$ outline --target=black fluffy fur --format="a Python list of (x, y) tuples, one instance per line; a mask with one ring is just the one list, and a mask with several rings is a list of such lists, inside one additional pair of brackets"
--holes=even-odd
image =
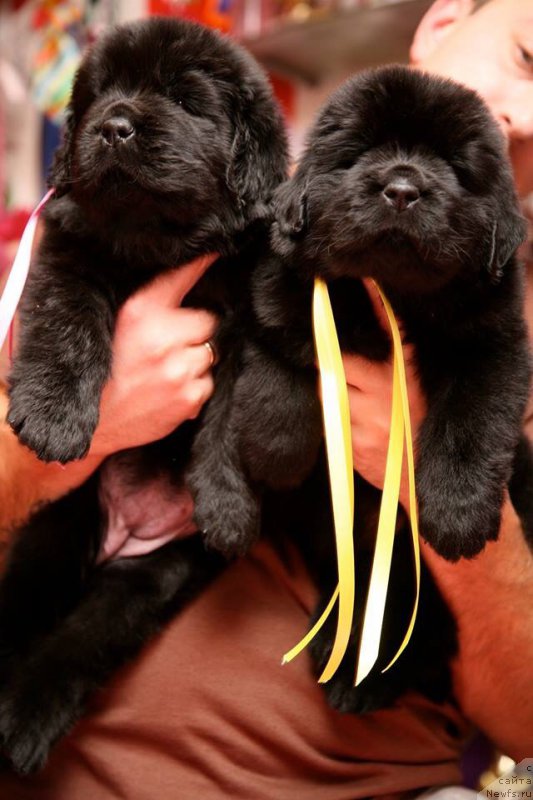
[[(259, 250), (267, 245), (267, 211), (273, 190), (287, 176), (286, 138), (282, 118), (266, 79), (252, 58), (228, 39), (195, 23), (157, 18), (112, 30), (90, 49), (77, 74), (69, 109), (65, 140), (57, 156), (50, 181), (57, 191), (44, 212), (45, 230), (21, 305), (20, 343), (9, 381), (9, 421), (21, 441), (44, 460), (66, 462), (86, 455), (97, 423), (101, 390), (111, 371), (111, 343), (117, 311), (126, 298), (160, 273), (205, 253), (216, 252), (222, 256), (187, 296), (189, 305), (211, 309), (221, 316), (216, 345), (221, 358), (211, 412), (196, 421), (187, 422), (162, 441), (113, 457), (133, 485), (162, 473), (181, 490), (193, 440), (204, 423), (222, 426), (240, 362), (249, 298), (249, 278)], [(38, 511), (17, 534), (0, 589), (0, 747), (6, 760), (21, 774), (42, 766), (52, 743), (69, 729), (82, 713), (88, 694), (138, 651), (149, 636), (220, 571), (225, 560), (206, 550), (200, 537), (169, 544), (151, 555), (94, 567), (107, 524), (99, 508), (98, 474), (79, 489)], [(126, 118), (134, 133), (112, 144), (105, 138), (107, 121)]]

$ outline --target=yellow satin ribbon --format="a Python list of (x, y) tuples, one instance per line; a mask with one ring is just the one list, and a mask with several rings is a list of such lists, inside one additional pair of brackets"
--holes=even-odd
[[(313, 300), (313, 327), (322, 388), (322, 401), (326, 444), (335, 529), (339, 583), (322, 615), (303, 639), (283, 657), (283, 663), (289, 662), (305, 648), (318, 632), (339, 600), (337, 629), (331, 655), (318, 682), (325, 682), (331, 678), (340, 664), (348, 646), (354, 611), (355, 577), (353, 542), (354, 499), (351, 429), (347, 387), (333, 314), (326, 284), (320, 279), (316, 279)], [(412, 438), (402, 345), (399, 330), (390, 304), (376, 284), (387, 314), (393, 339), (393, 389), (389, 446), (374, 558), (363, 623), (355, 685), (359, 684), (369, 673), (378, 657), (393, 549), (402, 468), (404, 436), (407, 450), (411, 523), (415, 568), (416, 592), (414, 606), (407, 632), (395, 656), (383, 671), (390, 668), (406, 647), (412, 634), (418, 606), (420, 579), (420, 562)]]
[(339, 584), (323, 614), (304, 638), (283, 657), (283, 663), (290, 661), (303, 650), (321, 628), (339, 598), (339, 610), (336, 636), (331, 655), (319, 683), (330, 679), (340, 664), (348, 645), (353, 619), (355, 584), (353, 540), (354, 494), (352, 445), (348, 392), (327, 286), (322, 280), (316, 279), (313, 299), (313, 327), (322, 387), (322, 402), (328, 465), (336, 539)]
[(393, 386), (389, 445), (374, 557), (363, 623), (360, 648), (355, 681), (356, 687), (369, 674), (378, 657), (392, 557), (400, 489), (404, 441), (407, 452), (410, 518), (415, 571), (415, 598), (411, 617), (406, 634), (395, 655), (383, 671), (388, 670), (397, 660), (408, 644), (415, 624), (419, 601), (420, 585), (420, 557), (412, 432), (403, 351), (400, 333), (392, 307), (378, 284), (374, 283), (383, 303), (391, 330), (393, 345)]

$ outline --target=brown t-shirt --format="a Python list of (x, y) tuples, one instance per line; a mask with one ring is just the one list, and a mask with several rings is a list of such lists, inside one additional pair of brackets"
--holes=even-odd
[[(322, 691), (311, 675), (306, 653), (282, 668), (281, 656), (304, 635), (315, 600), (314, 590), (296, 551), (285, 564), (269, 544), (261, 541), (251, 555), (232, 566), (217, 582), (171, 624), (94, 700), (87, 716), (54, 750), (48, 765), (40, 775), (27, 779), (0, 775), (0, 800), (221, 800), (353, 800), (357, 798), (391, 795), (460, 781), (458, 761), (467, 725), (452, 705), (436, 706), (413, 694), (400, 699), (393, 708), (360, 717), (339, 714), (327, 706)], [(533, 321), (533, 274), (530, 270), (528, 318)], [(533, 439), (533, 408), (530, 403), (526, 426)]]
[(283, 667), (280, 658), (305, 632), (316, 595), (297, 552), (289, 553), (289, 563), (283, 563), (270, 545), (261, 541), (250, 556), (233, 565), (195, 603), (173, 621), (155, 641), (96, 698), (87, 717), (56, 748), (45, 771), (30, 779), (0, 776), (0, 799), (11, 800), (216, 800), (223, 798), (252, 800), (350, 800), (460, 782), (458, 763), (465, 723), (453, 706), (436, 706), (415, 695), (405, 697), (391, 709), (359, 717), (331, 711), (310, 671), (307, 653)]

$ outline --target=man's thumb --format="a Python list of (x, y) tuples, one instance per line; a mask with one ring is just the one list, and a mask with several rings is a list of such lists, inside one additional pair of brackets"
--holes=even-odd
[(157, 295), (157, 300), (165, 305), (175, 307), (180, 305), (187, 294), (203, 275), (211, 265), (218, 258), (218, 254), (209, 254), (201, 256), (186, 264), (168, 271), (155, 282), (153, 287), (154, 291)]

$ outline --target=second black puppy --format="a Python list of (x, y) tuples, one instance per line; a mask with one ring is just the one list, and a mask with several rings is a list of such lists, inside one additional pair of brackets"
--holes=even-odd
[[(256, 319), (255, 343), (248, 345), (245, 370), (237, 381), (230, 423), (236, 453), (256, 487), (297, 484), (313, 464), (320, 441), (311, 324), (311, 300), (314, 277), (320, 276), (328, 282), (343, 350), (381, 361), (389, 356), (389, 339), (378, 325), (361, 279), (374, 278), (383, 287), (404, 327), (406, 341), (414, 343), (421, 386), (428, 400), (428, 412), (418, 436), (417, 481), (421, 533), (439, 553), (450, 560), (473, 556), (498, 535), (503, 494), (511, 475), (529, 388), (529, 359), (523, 311), (523, 271), (514, 254), (525, 234), (503, 138), (494, 119), (477, 94), (457, 84), (400, 67), (387, 67), (349, 79), (332, 97), (319, 116), (295, 176), (278, 190), (276, 221), (273, 228), (274, 254), (256, 271), (253, 289)], [(224, 539), (231, 502), (228, 498), (229, 481), (198, 471), (194, 477), (198, 518), (214, 540)], [(232, 534), (244, 544), (251, 535), (242, 518), (229, 518)], [(227, 515), (217, 518), (222, 501)]]

